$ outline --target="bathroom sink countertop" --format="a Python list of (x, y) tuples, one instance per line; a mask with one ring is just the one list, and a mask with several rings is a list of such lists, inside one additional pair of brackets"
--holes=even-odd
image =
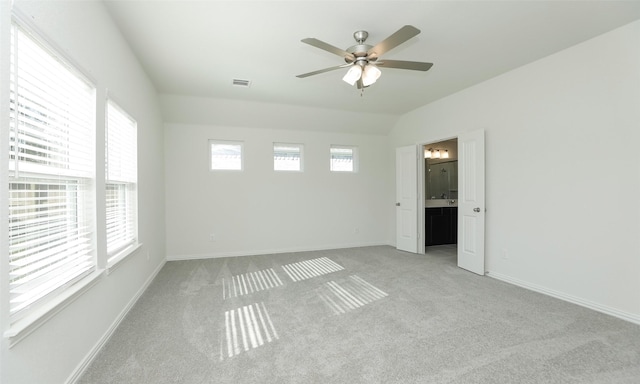
[(425, 200), (425, 207), (427, 208), (448, 207), (457, 207), (458, 205), (458, 200), (456, 199), (427, 199), (429, 200)]

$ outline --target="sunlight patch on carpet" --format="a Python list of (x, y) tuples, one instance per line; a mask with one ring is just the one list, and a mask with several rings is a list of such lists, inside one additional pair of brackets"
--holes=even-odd
[(308, 279), (343, 270), (345, 268), (326, 257), (318, 258), (294, 263), (283, 265), (282, 268), (294, 282)]
[(226, 311), (224, 315), (224, 329), (223, 334), (220, 339), (220, 360), (233, 357), (239, 355), (244, 352), (260, 347), (279, 339), (279, 337), (273, 324), (264, 302), (260, 302)]
[(233, 297), (248, 295), (260, 291), (268, 290), (283, 285), (283, 283), (274, 270), (272, 268), (254, 272), (250, 272), (233, 276), (229, 279), (222, 279), (223, 291), (223, 300)]
[(348, 280), (339, 284), (334, 281), (327, 282), (317, 289), (317, 294), (332, 311), (336, 315), (340, 315), (389, 296), (387, 293), (377, 288), (363, 279), (356, 275), (351, 275)]

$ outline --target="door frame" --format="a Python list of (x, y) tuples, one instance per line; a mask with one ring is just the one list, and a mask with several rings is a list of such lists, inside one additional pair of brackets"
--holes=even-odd
[[(426, 184), (425, 173), (424, 148), (426, 146), (431, 146), (440, 142), (454, 139), (458, 139), (458, 135), (450, 136), (439, 139), (431, 140), (421, 144), (417, 144), (420, 152), (422, 155), (421, 159), (418, 163), (417, 171), (418, 173), (418, 213), (417, 217), (418, 221), (418, 254), (426, 254), (425, 235), (425, 202), (426, 198), (425, 193)], [(459, 222), (458, 222), (458, 229), (460, 224)]]

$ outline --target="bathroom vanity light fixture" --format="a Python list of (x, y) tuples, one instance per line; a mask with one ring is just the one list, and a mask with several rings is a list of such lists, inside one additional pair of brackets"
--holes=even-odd
[(448, 150), (445, 150), (435, 149), (430, 148), (424, 151), (424, 157), (427, 159), (431, 158), (436, 159), (445, 159), (449, 158)]

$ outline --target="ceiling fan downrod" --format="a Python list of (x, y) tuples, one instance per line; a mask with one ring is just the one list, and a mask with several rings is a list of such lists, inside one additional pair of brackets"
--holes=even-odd
[(353, 36), (356, 41), (359, 44), (363, 44), (366, 40), (368, 37), (368, 32), (363, 30), (358, 31), (354, 32)]
[(353, 60), (349, 57), (345, 57), (345, 61), (348, 63), (358, 62), (358, 64), (363, 65), (361, 62), (364, 61), (364, 66), (371, 60), (366, 56), (368, 56), (368, 52), (373, 46), (364, 43), (368, 37), (368, 32), (363, 30), (358, 31), (354, 32), (353, 36), (358, 44), (352, 46), (346, 49), (346, 52), (350, 53), (355, 56), (355, 60)]

